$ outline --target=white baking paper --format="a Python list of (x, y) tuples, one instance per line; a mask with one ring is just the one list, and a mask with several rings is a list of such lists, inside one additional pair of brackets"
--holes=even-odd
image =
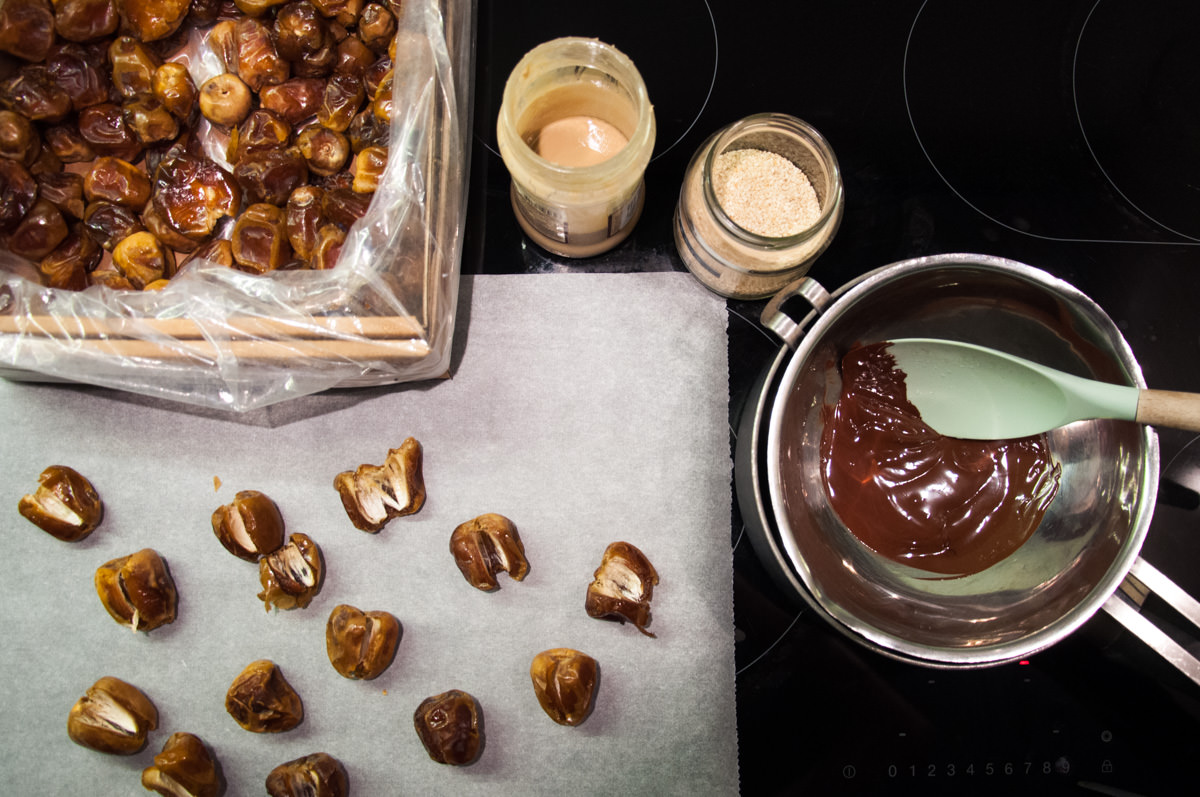
[[(684, 274), (488, 276), (464, 279), (453, 377), (431, 383), (340, 391), (303, 398), (237, 417), (97, 388), (1, 382), (0, 533), (3, 540), (0, 769), (7, 794), (138, 794), (141, 774), (173, 731), (199, 734), (219, 760), (230, 796), (265, 794), (265, 776), (277, 764), (320, 750), (344, 762), (354, 795), (447, 794), (715, 794), (737, 793), (725, 305)], [(258, 568), (225, 552), (211, 530), (210, 513), (245, 488), (264, 491), (279, 504), (289, 532), (305, 532), (322, 547), (327, 569), (323, 590), (307, 609), (267, 612), (259, 598)], [(426, 507), (372, 535), (353, 529), (331, 484), (337, 472), (378, 463), (408, 435), (424, 445)], [(77, 698), (104, 674), (140, 686), (160, 711), (160, 724), (143, 753), (128, 757), (104, 755), (75, 745), (66, 737), (67, 714)], [(108, 617), (92, 585), (97, 566), (148, 546), (165, 557), (180, 594), (177, 622), (148, 633), (133, 633)], [(638, 545), (661, 574), (653, 599), (653, 640), (628, 626), (586, 617), (585, 590), (607, 544), (617, 539)], [(70, 465), (91, 479), (107, 505), (102, 527), (82, 543), (61, 543), (19, 516), (16, 504), (48, 464)], [(329, 664), (323, 639), (329, 611), (340, 602), (397, 615), (404, 631), (394, 665), (374, 681), (346, 681)], [(459, 574), (447, 547), (454, 526), (487, 511), (506, 515), (518, 526), (532, 568), (523, 583), (501, 575), (498, 592), (477, 592)], [(579, 728), (557, 726), (541, 711), (527, 671), (535, 653), (559, 645), (576, 648), (598, 659), (602, 676), (594, 712)], [(433, 763), (413, 732), (412, 713), (422, 699), (453, 687), (472, 693), (482, 705), (486, 743), (476, 764), (458, 768)], [(262, 657), (275, 661), (303, 699), (306, 719), (290, 733), (257, 735), (241, 729), (224, 710), (225, 691), (243, 667)]]

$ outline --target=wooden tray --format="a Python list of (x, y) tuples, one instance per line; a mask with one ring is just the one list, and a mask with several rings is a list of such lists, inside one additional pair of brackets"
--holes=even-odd
[[(297, 319), (232, 316), (215, 325), (185, 318), (84, 317), (47, 314), (14, 314), (0, 309), (0, 344), (7, 336), (23, 336), (22, 346), (40, 359), (52, 357), (63, 346), (97, 357), (134, 358), (177, 366), (191, 362), (201, 367), (231, 356), (247, 361), (291, 363), (319, 369), (323, 362), (363, 362), (373, 365), (341, 387), (402, 382), (404, 369), (415, 365), (449, 343), (435, 339), (452, 333), (457, 292), (462, 216), (466, 202), (473, 65), (474, 0), (439, 0), (455, 76), (460, 138), (441, 133), (451, 117), (441, 102), (434, 103), (421, 170), (427, 177), (427, 191), (423, 209), (423, 241), (412, 240), (403, 260), (388, 276), (411, 315), (297, 315)], [(18, 379), (60, 381), (56, 376), (0, 365), (0, 376)]]

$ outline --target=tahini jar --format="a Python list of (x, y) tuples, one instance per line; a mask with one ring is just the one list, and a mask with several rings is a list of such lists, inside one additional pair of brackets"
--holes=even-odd
[(513, 70), (505, 86), (497, 126), (499, 151), (512, 177), (511, 198), (517, 220), (527, 235), (544, 249), (568, 257), (587, 257), (605, 252), (625, 240), (638, 220), (644, 203), (644, 172), (656, 140), (655, 118), (643, 80), (632, 61), (613, 46), (591, 38), (565, 37), (546, 42), (527, 53)]
[[(675, 244), (685, 265), (703, 284), (723, 296), (740, 299), (757, 299), (772, 295), (807, 272), (814, 260), (829, 246), (843, 215), (843, 185), (837, 160), (829, 144), (819, 132), (801, 120), (782, 114), (766, 113), (746, 117), (714, 133), (696, 152), (686, 170), (674, 220)], [(735, 197), (724, 196), (727, 207), (723, 207), (717, 178), (722, 161), (750, 154), (772, 158), (793, 174), (797, 168), (810, 188), (809, 210), (793, 219), (798, 225), (768, 227), (757, 233), (734, 221), (748, 211), (768, 210), (779, 202), (778, 166), (768, 177), (742, 184)]]

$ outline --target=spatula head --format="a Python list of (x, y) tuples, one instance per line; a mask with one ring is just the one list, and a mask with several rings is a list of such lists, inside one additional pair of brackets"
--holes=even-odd
[(943, 435), (968, 439), (1011, 439), (1038, 434), (1085, 418), (1116, 418), (1132, 420), (1137, 412), (1138, 388), (1088, 380), (993, 349), (957, 341), (935, 339), (913, 338), (893, 340), (887, 351), (895, 358), (897, 368), (904, 372), (908, 398), (928, 425)]

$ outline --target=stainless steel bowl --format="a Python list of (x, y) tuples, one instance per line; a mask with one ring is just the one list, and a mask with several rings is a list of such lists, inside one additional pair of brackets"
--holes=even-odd
[[(791, 588), (843, 634), (891, 656), (934, 666), (963, 667), (991, 665), (1023, 658), (1060, 640), (1117, 599), (1114, 594), (1136, 562), (1151, 521), (1159, 473), (1159, 444), (1154, 429), (1122, 421), (1082, 421), (1050, 433), (1051, 451), (1063, 467), (1060, 489), (1034, 536), (1013, 555), (976, 575), (948, 578), (907, 567), (873, 553), (847, 530), (831, 507), (819, 473), (823, 407), (835, 403), (840, 389), (839, 359), (853, 344), (911, 336), (947, 337), (990, 346), (1082, 376), (1144, 387), (1140, 368), (1115, 324), (1094, 302), (1067, 283), (1031, 266), (989, 256), (956, 254), (914, 259), (879, 268), (831, 294), (811, 280), (802, 280), (772, 300), (763, 317), (794, 350), (784, 350), (764, 375), (760, 399), (743, 417), (736, 471), (740, 506), (750, 522), (756, 549), (783, 586)], [(799, 322), (779, 311), (784, 301), (797, 295), (805, 297), (815, 309)]]

